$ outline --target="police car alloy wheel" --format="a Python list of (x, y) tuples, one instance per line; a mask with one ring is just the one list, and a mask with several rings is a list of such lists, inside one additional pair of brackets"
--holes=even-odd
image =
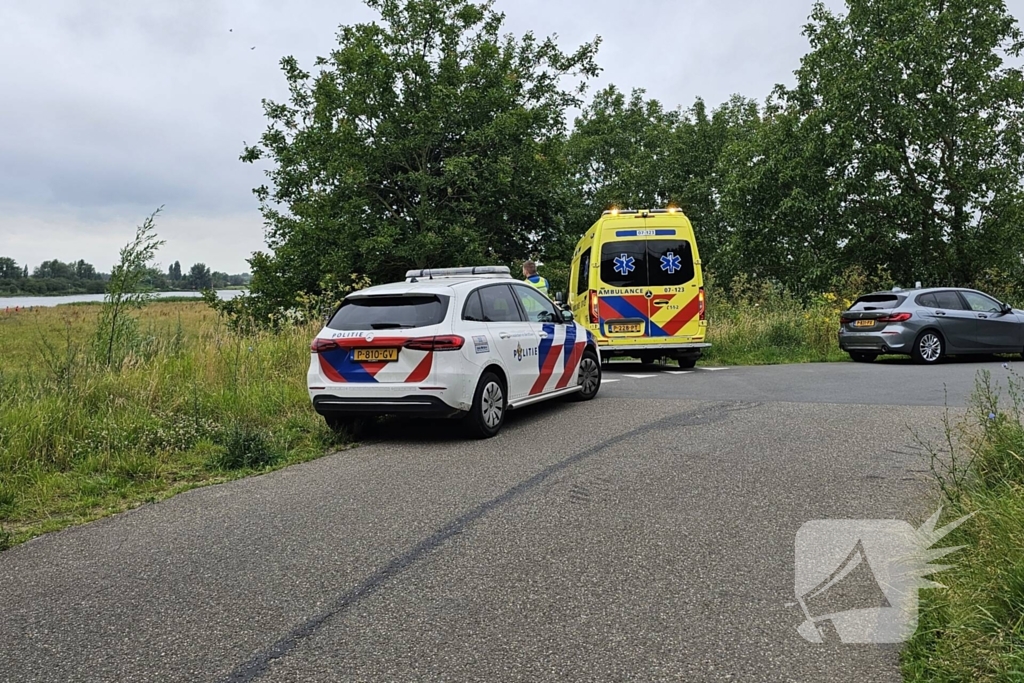
[(471, 434), (479, 438), (491, 438), (499, 432), (503, 423), (507, 407), (504, 387), (498, 376), (491, 372), (485, 372), (480, 379), (475, 393), (473, 405), (466, 419), (468, 428)]

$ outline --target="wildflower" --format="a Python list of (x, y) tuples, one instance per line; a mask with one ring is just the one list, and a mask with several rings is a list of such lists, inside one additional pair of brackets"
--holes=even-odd
[(996, 415), (994, 412), (990, 412), (988, 418), (990, 421), (996, 419)]

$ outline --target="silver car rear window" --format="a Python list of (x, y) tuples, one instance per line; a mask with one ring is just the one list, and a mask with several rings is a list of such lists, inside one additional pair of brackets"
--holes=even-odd
[(852, 311), (861, 311), (884, 310), (893, 309), (898, 307), (902, 304), (906, 297), (892, 294), (875, 294), (861, 297), (856, 301), (850, 309)]

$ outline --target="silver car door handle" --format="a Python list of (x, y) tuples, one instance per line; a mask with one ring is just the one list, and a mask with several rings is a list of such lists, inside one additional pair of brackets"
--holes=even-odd
[(503, 332), (499, 334), (499, 335), (501, 339), (507, 339), (511, 338), (511, 334), (509, 333)]
[(940, 316), (944, 316), (947, 314), (943, 311), (936, 311), (935, 314)]
[(979, 314), (978, 317), (980, 319), (987, 319), (988, 317), (987, 315), (983, 314)]
[(550, 336), (546, 333), (543, 332), (539, 333), (540, 338), (547, 338)]

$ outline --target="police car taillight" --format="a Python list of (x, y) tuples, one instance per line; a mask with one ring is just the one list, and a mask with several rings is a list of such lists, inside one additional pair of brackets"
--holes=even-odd
[(704, 321), (706, 318), (706, 308), (705, 291), (703, 287), (699, 288), (698, 301), (698, 306), (699, 320)]
[(339, 348), (336, 341), (328, 339), (321, 339), (317, 338), (312, 341), (310, 349), (312, 353), (318, 353), (330, 351)]
[(410, 339), (404, 344), (405, 348), (412, 350), (436, 352), (443, 351), (452, 351), (461, 349), (465, 343), (465, 339), (457, 335), (441, 335), (435, 336)]
[(590, 323), (594, 325), (599, 324), (599, 304), (598, 293), (594, 290), (590, 290), (589, 303), (589, 311)]

